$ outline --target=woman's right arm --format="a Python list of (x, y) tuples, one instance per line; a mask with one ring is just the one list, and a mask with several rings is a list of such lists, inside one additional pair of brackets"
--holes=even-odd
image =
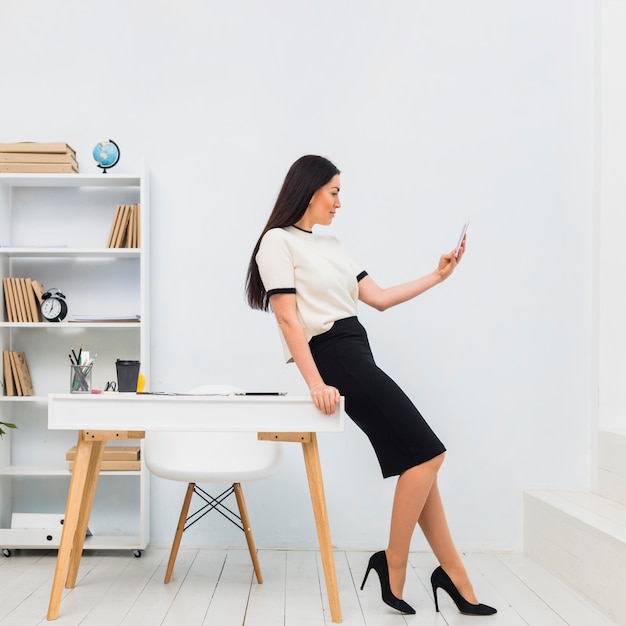
[(276, 317), (278, 324), (292, 356), (308, 387), (315, 406), (326, 415), (333, 414), (340, 398), (340, 394), (336, 388), (325, 384), (315, 363), (303, 329), (298, 319), (296, 311), (296, 298), (295, 294), (278, 293), (271, 296), (270, 300), (272, 309)]

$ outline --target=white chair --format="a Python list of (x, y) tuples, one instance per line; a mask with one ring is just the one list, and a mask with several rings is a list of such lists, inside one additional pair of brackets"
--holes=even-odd
[[(258, 583), (262, 583), (262, 575), (242, 489), (241, 482), (262, 479), (274, 473), (278, 468), (282, 454), (281, 444), (277, 442), (259, 441), (255, 432), (156, 432), (146, 432), (144, 447), (145, 462), (150, 471), (159, 477), (188, 483), (171, 551), (164, 583), (170, 581), (183, 533), (189, 527), (210, 511), (215, 510), (244, 531)], [(242, 392), (239, 388), (228, 386), (205, 385), (191, 390), (193, 394), (228, 395)], [(196, 483), (231, 483), (230, 487), (215, 498), (199, 487)], [(190, 504), (194, 493), (205, 502), (198, 511), (188, 516)], [(236, 497), (239, 515), (224, 505), (224, 500), (232, 494)]]

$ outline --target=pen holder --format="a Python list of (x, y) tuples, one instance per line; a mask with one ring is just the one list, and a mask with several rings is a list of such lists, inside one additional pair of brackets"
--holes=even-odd
[(135, 360), (122, 360), (118, 359), (116, 362), (117, 378), (117, 388), (119, 392), (136, 392), (137, 390), (140, 362)]
[(70, 393), (90, 393), (92, 388), (92, 365), (72, 365), (70, 367)]

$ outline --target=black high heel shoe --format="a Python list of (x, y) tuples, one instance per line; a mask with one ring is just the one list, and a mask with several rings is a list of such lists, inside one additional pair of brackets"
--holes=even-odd
[(367, 569), (361, 587), (362, 591), (369, 574), (370, 570), (373, 569), (377, 572), (381, 586), (382, 600), (391, 607), (405, 614), (415, 614), (415, 610), (411, 606), (401, 599), (394, 596), (390, 588), (388, 565), (385, 551), (380, 551), (371, 556), (369, 560)]
[(467, 615), (489, 615), (497, 613), (497, 609), (484, 604), (473, 604), (465, 600), (445, 571), (439, 566), (434, 571), (431, 576), (431, 580), (436, 610), (439, 611), (437, 593), (437, 589), (440, 588), (447, 592), (461, 613)]

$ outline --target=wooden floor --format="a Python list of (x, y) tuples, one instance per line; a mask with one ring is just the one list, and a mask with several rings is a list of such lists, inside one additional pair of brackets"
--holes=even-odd
[[(139, 559), (128, 552), (86, 552), (82, 559), (77, 588), (65, 591), (58, 620), (48, 623), (46, 617), (56, 552), (15, 551), (10, 558), (0, 557), (0, 625), (31, 626), (42, 624), (100, 626), (192, 626), (206, 624), (215, 626), (323, 626), (331, 624), (319, 555), (313, 551), (259, 550), (264, 582), (261, 586), (254, 581), (248, 553), (244, 550), (181, 549), (172, 580), (167, 586), (162, 583), (169, 551), (159, 548), (148, 548)], [(417, 611), (416, 615), (404, 616), (388, 608), (380, 601), (380, 588), (376, 574), (372, 571), (363, 592), (360, 587), (370, 553), (337, 551), (335, 555), (344, 626), (464, 626), (609, 626), (614, 624), (600, 610), (525, 555), (518, 553), (467, 553), (464, 557), (479, 599), (498, 608), (498, 614), (490, 617), (471, 617), (460, 615), (446, 594), (439, 589), (441, 614), (435, 612), (429, 580), (435, 561), (430, 553), (412, 552), (404, 597)]]

